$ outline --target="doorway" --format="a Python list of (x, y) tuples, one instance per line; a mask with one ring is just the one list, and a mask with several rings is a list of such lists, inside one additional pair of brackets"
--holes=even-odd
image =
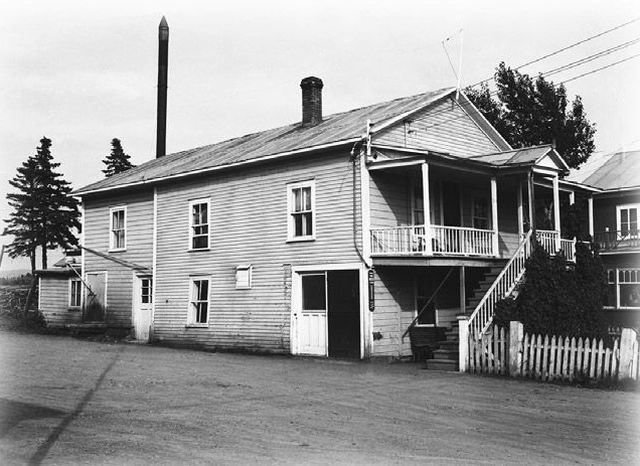
[(360, 297), (359, 270), (327, 270), (325, 271), (302, 272), (294, 274), (294, 290), (292, 312), (292, 350), (293, 354), (353, 358), (360, 358), (360, 314), (361, 302)]
[(134, 276), (134, 288), (132, 321), (134, 329), (134, 335), (136, 340), (145, 342), (149, 341), (150, 329), (152, 321), (153, 281), (151, 276)]

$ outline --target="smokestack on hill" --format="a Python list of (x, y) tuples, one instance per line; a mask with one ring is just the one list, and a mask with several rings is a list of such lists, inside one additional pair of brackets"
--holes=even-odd
[(166, 153), (166, 125), (167, 103), (167, 85), (168, 63), (168, 52), (169, 28), (165, 17), (163, 16), (159, 25), (159, 44), (158, 67), (158, 83), (157, 106), (157, 128), (156, 151), (156, 158), (163, 157)]

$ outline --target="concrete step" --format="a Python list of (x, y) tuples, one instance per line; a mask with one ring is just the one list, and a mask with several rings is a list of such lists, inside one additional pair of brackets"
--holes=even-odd
[(457, 361), (459, 358), (459, 354), (457, 351), (445, 350), (434, 350), (433, 354), (434, 358), (435, 359), (446, 360), (450, 360)]
[(438, 359), (427, 359), (426, 362), (426, 369), (431, 370), (457, 371), (458, 371), (458, 361)]

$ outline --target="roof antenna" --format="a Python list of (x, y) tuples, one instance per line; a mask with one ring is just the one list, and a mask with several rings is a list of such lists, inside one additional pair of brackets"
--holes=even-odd
[[(462, 27), (458, 32), (449, 37), (445, 38), (441, 43), (453, 72), (453, 73), (457, 80), (456, 89), (456, 101), (458, 100), (461, 87), (462, 69), (463, 43), (464, 32)], [(458, 67), (457, 71), (452, 61), (449, 53), (446, 47), (445, 43), (454, 38), (456, 35), (460, 35), (459, 58)]]

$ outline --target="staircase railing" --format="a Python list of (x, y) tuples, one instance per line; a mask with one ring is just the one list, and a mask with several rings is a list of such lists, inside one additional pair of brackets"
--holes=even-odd
[(525, 263), (531, 252), (531, 240), (532, 230), (529, 230), (524, 237), (516, 250), (512, 256), (478, 304), (469, 318), (469, 332), (477, 339), (488, 328), (493, 318), (496, 303), (511, 293), (524, 274), (525, 270)]

